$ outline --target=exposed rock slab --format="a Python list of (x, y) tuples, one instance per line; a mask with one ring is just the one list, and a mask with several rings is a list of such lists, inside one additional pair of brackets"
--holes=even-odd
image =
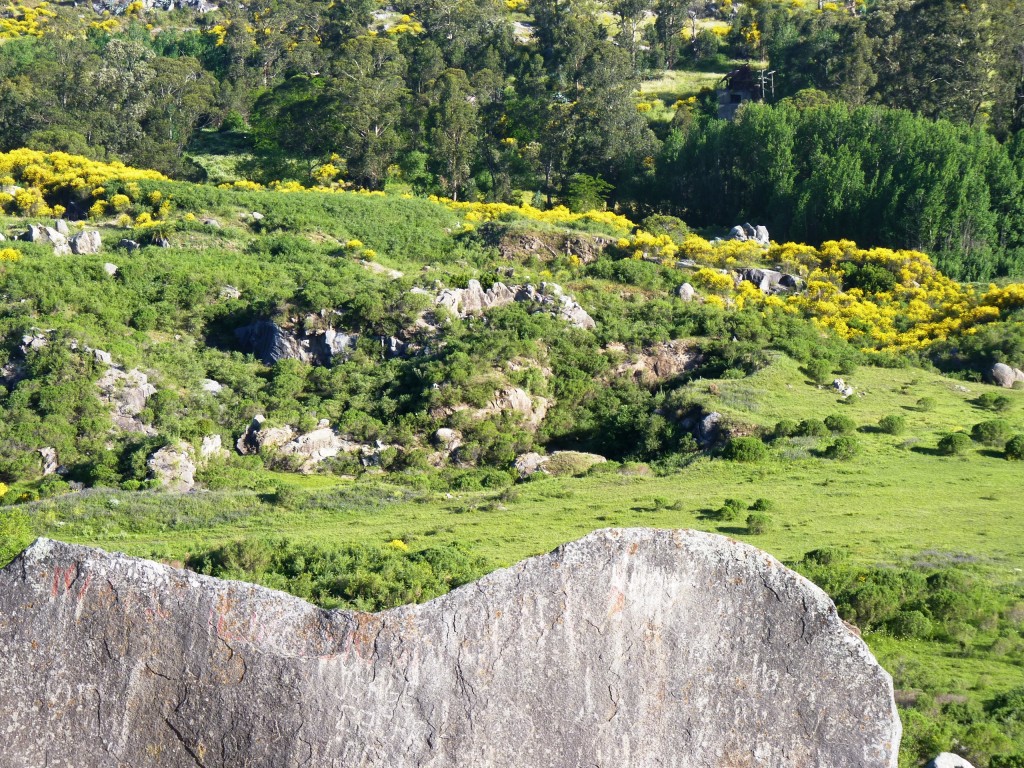
[(128, 765), (275, 768), (282, 766), (561, 768), (567, 766), (713, 768), (730, 765), (812, 768), (860, 766), (895, 768), (900, 730), (890, 679), (861, 641), (845, 629), (828, 597), (765, 553), (723, 537), (690, 531), (606, 530), (501, 571), (426, 604), (371, 614), (319, 610), (301, 600), (253, 585), (217, 580), (149, 562), (40, 539), (0, 574), (0, 702), (8, 713), (3, 732), (5, 764), (12, 768)]
[(570, 296), (566, 295), (559, 284), (542, 282), (539, 289), (531, 285), (519, 286), (496, 282), (486, 291), (477, 280), (469, 280), (466, 288), (444, 290), (436, 298), (436, 304), (446, 308), (455, 314), (464, 317), (515, 302), (528, 302), (538, 305), (555, 316), (576, 327), (587, 330), (595, 329), (596, 324), (592, 317)]
[(989, 378), (995, 384), (1007, 388), (1012, 388), (1019, 382), (1024, 383), (1024, 371), (1000, 362), (993, 365), (989, 373)]

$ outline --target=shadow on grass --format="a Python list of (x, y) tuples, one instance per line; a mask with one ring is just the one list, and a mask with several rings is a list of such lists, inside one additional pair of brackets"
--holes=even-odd
[(1005, 455), (1004, 451), (999, 450), (990, 448), (986, 448), (978, 451), (979, 454), (986, 457), (998, 459), (1003, 460), (1005, 459)]
[(749, 532), (746, 526), (721, 526), (716, 529), (721, 534), (733, 536), (738, 535), (743, 535)]
[(920, 454), (930, 456), (937, 456), (941, 457), (950, 455), (937, 448), (918, 446), (912, 446), (910, 451)]

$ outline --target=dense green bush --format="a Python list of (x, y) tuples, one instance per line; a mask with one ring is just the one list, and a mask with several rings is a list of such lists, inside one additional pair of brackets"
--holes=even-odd
[(976, 441), (989, 446), (1000, 446), (1004, 445), (1011, 435), (1011, 425), (1006, 419), (996, 419), (978, 423), (973, 426), (971, 432), (971, 438)]
[(934, 397), (926, 396), (918, 399), (916, 404), (919, 411), (926, 412), (933, 411), (937, 405), (937, 401)]
[(772, 518), (769, 514), (762, 512), (753, 512), (747, 516), (746, 523), (749, 535), (761, 535), (770, 532), (774, 527), (774, 522)]
[(815, 383), (819, 385), (827, 385), (832, 383), (833, 379), (834, 366), (831, 361), (824, 359), (815, 359), (808, 362), (805, 366), (805, 371), (810, 379)]
[(733, 521), (742, 519), (743, 515), (746, 510), (746, 505), (742, 500), (735, 498), (726, 498), (722, 507), (716, 511), (715, 516), (722, 521)]
[(893, 635), (900, 638), (930, 639), (933, 632), (932, 621), (921, 610), (908, 610), (897, 613), (888, 623), (888, 628)]
[(824, 419), (824, 424), (832, 433), (839, 434), (852, 434), (856, 429), (856, 423), (852, 418), (844, 414), (832, 414)]
[(772, 439), (776, 440), (792, 436), (796, 434), (798, 429), (798, 425), (796, 421), (788, 419), (783, 419), (776, 423), (772, 432)]
[(942, 437), (938, 443), (938, 448), (940, 452), (946, 455), (961, 455), (970, 450), (972, 443), (971, 437), (965, 433), (961, 432), (953, 432)]
[(1003, 412), (1009, 410), (1012, 406), (1013, 402), (1010, 397), (992, 392), (986, 392), (975, 399), (974, 403), (979, 407), (988, 410), (999, 412)]
[(901, 415), (888, 415), (881, 418), (878, 425), (880, 430), (885, 434), (896, 435), (902, 434), (906, 428), (906, 418)]
[(752, 437), (738, 437), (730, 439), (723, 453), (724, 458), (740, 462), (756, 462), (764, 460), (768, 454), (768, 449), (760, 439)]
[(860, 444), (856, 438), (852, 436), (841, 436), (825, 449), (825, 456), (830, 459), (839, 460), (849, 460), (855, 457), (860, 452), (861, 448)]
[(1005, 445), (1005, 457), (1010, 460), (1024, 461), (1024, 434), (1018, 434), (1008, 439)]
[(769, 512), (773, 511), (776, 507), (776, 503), (770, 499), (764, 498), (758, 498), (749, 507), (750, 511)]
[(831, 432), (826, 424), (821, 419), (806, 419), (799, 422), (794, 432), (794, 436), (807, 437), (825, 437), (830, 436)]

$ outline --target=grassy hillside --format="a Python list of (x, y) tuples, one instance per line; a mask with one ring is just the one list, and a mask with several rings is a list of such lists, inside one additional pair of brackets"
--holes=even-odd
[[(980, 766), (999, 766), (1024, 749), (1023, 714), (1014, 693), (1024, 687), (1024, 560), (1019, 495), (1024, 470), (1011, 441), (1024, 431), (1024, 390), (981, 383), (993, 362), (1024, 365), (1020, 286), (968, 286), (943, 277), (923, 254), (833, 242), (815, 246), (708, 241), (671, 217), (652, 217), (638, 224), (612, 212), (536, 208), (244, 183), (225, 188), (176, 182), (70, 156), (24, 152), (0, 157), (19, 190), (6, 201), (0, 268), (0, 481), (0, 555), (6, 559), (36, 534), (91, 544), (283, 588), (321, 603), (370, 609), (428, 598), (486, 572), (607, 526), (694, 527), (745, 539), (797, 567), (828, 590), (896, 678), (907, 727), (903, 763), (910, 767), (954, 745)], [(93, 255), (56, 252), (53, 242), (13, 240), (33, 224), (52, 226), (79, 210), (67, 233), (99, 231), (103, 246)], [(195, 489), (182, 495), (154, 460), (163, 450), (194, 464)], [(793, 279), (792, 289), (765, 295), (748, 279), (754, 268), (778, 268)], [(472, 281), (508, 286), (506, 304), (472, 308)], [(246, 347), (252, 325), (274, 333), (286, 352)], [(524, 478), (516, 459), (546, 453), (550, 470)], [(314, 438), (329, 441), (335, 453), (315, 459), (294, 447)], [(329, 331), (348, 340), (327, 359), (311, 355)], [(240, 453), (256, 415), (266, 442)], [(152, 392), (139, 387), (113, 372), (144, 374)], [(950, 434), (961, 434), (959, 452), (942, 449)], [(854, 391), (843, 397), (832, 383), (838, 376)], [(610, 459), (593, 466), (584, 451)]]

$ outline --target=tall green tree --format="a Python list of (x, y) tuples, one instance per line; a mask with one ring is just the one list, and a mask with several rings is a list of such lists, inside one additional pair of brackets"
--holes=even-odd
[(464, 71), (449, 69), (436, 82), (435, 106), (430, 115), (429, 142), (428, 154), (439, 182), (445, 193), (454, 200), (458, 200), (460, 192), (464, 191), (471, 176), (479, 126), (479, 112), (475, 93)]

